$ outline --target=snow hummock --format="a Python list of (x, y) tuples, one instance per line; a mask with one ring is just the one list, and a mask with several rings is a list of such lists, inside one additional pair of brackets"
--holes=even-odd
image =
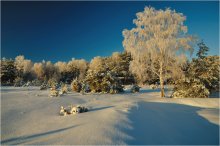
[[(103, 144), (107, 145), (116, 144), (124, 144), (128, 145), (133, 144), (184, 144), (200, 144), (219, 144), (219, 98), (184, 98), (178, 99), (164, 98), (160, 98), (159, 89), (153, 90), (146, 87), (142, 88), (140, 93), (129, 93), (128, 89), (123, 94), (89, 94), (83, 95), (71, 92), (66, 95), (58, 97), (49, 97), (49, 90), (39, 90), (39, 87), (1, 87), (1, 144), (11, 145), (14, 144), (25, 144), (36, 145), (40, 144), (61, 145), (81, 145), (85, 144), (96, 145)], [(75, 106), (80, 105), (88, 107), (89, 112), (74, 115), (64, 116), (59, 115), (60, 106), (67, 106), (71, 104)]]

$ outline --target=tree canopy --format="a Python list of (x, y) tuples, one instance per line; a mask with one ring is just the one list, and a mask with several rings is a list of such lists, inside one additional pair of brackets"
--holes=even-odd
[(136, 26), (130, 30), (124, 29), (123, 34), (124, 38), (123, 43), (125, 50), (131, 53), (133, 59), (130, 66), (132, 71), (142, 78), (146, 77), (148, 70), (159, 76), (160, 80), (161, 88), (161, 96), (164, 97), (164, 81), (168, 72), (172, 73), (179, 72), (181, 67), (186, 60), (185, 52), (192, 54), (193, 50), (193, 45), (195, 41), (195, 37), (187, 34), (187, 26), (184, 25), (186, 18), (182, 13), (178, 13), (174, 10), (170, 10), (168, 7), (166, 10), (157, 10), (152, 7), (145, 7), (144, 11), (136, 14), (137, 18), (133, 20), (133, 21)]

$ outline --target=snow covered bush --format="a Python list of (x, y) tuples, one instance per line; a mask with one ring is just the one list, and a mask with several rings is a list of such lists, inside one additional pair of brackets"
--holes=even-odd
[(40, 80), (36, 79), (34, 80), (30, 83), (34, 86), (41, 86), (43, 82)]
[(14, 81), (14, 86), (16, 87), (20, 87), (24, 85), (25, 83), (21, 77), (17, 77)]
[(124, 86), (123, 86), (120, 84), (115, 84), (117, 85), (112, 85), (110, 88), (110, 89), (109, 93), (114, 94), (122, 92), (124, 92)]
[(40, 89), (41, 90), (46, 90), (48, 87), (47, 83), (45, 82), (41, 84)]
[(48, 96), (52, 97), (56, 97), (59, 96), (59, 91), (54, 87), (53, 86), (50, 90), (50, 95)]
[(140, 88), (138, 85), (132, 85), (131, 89), (131, 93), (134, 93), (139, 92)]
[(173, 95), (172, 93), (171, 97), (176, 98), (207, 98), (209, 95), (210, 94), (208, 89), (205, 86), (199, 79), (191, 78), (184, 78), (186, 79), (181, 79), (176, 82), (176, 86), (175, 84)]
[(61, 106), (60, 109), (60, 115), (62, 116), (66, 116), (68, 114), (69, 115), (73, 114), (77, 114), (85, 112), (88, 112), (88, 108), (87, 108), (83, 106), (78, 105), (76, 106), (71, 105), (67, 107), (65, 107)]

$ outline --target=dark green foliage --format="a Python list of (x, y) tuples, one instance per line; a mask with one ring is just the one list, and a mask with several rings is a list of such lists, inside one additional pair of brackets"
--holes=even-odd
[(110, 70), (116, 74), (115, 76), (120, 80), (123, 85), (126, 85), (131, 84), (135, 82), (134, 77), (129, 70), (130, 62), (131, 60), (132, 62), (131, 54), (127, 52), (122, 52), (124, 53), (119, 53), (118, 55), (114, 55), (114, 53), (109, 61), (109, 62), (113, 62), (112, 63), (110, 66)]
[(206, 57), (208, 50), (209, 52), (209, 48), (205, 45), (203, 41), (199, 42), (201, 43), (198, 43), (199, 50), (196, 55), (196, 56), (201, 59), (205, 58), (205, 55)]
[(14, 61), (10, 59), (6, 59), (5, 58), (1, 59), (1, 84), (4, 85), (12, 85), (17, 75), (17, 71), (15, 65), (14, 66)]
[(173, 97), (208, 97), (211, 92), (214, 91), (219, 91), (219, 74), (220, 60), (219, 56), (204, 56), (208, 53), (205, 53), (209, 50), (202, 41), (200, 44), (199, 42), (200, 49), (198, 53), (197, 54), (198, 58), (194, 58), (188, 65), (185, 69), (185, 79), (177, 80), (174, 89)]
[(35, 78), (34, 73), (30, 72), (26, 72), (28, 73), (24, 73), (22, 76), (22, 78), (24, 82), (33, 81)]
[(121, 65), (120, 64), (120, 54), (114, 54), (116, 55), (112, 57), (102, 58), (97, 59), (98, 63), (99, 63), (99, 67), (92, 69), (94, 68), (90, 68), (87, 72), (86, 79), (85, 77), (85, 82), (88, 83), (89, 86), (91, 90), (91, 92), (95, 92), (110, 93), (116, 93), (123, 92), (123, 89), (122, 82), (120, 79), (121, 76), (127, 76), (128, 74), (124, 72), (125, 66)]
[(107, 71), (109, 72), (98, 72), (91, 70), (90, 69), (87, 73), (86, 79), (85, 82), (88, 83), (89, 86), (91, 90), (91, 92), (95, 92), (110, 93), (116, 93), (123, 92), (123, 86), (121, 84), (120, 80), (115, 76), (113, 72)]
[(199, 59), (193, 59), (191, 63), (187, 72), (187, 76), (188, 76), (199, 79), (205, 86), (210, 91), (215, 90), (219, 90), (219, 71), (220, 63), (219, 56), (208, 56), (202, 59), (198, 58)]
[(78, 77), (79, 77), (80, 73), (80, 70), (78, 68), (74, 68), (70, 71), (62, 72), (60, 73), (61, 75), (60, 81), (65, 83), (70, 84), (72, 80)]
[(176, 98), (206, 98), (208, 97), (210, 93), (203, 83), (198, 79), (192, 78), (184, 78), (186, 79), (181, 79), (177, 81), (175, 85), (173, 95), (172, 93), (171, 97)]

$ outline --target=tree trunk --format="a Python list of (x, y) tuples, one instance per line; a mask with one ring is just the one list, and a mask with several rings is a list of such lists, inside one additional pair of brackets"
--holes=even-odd
[(163, 71), (163, 65), (164, 64), (160, 63), (160, 79), (161, 93), (161, 97), (165, 97), (164, 84)]

